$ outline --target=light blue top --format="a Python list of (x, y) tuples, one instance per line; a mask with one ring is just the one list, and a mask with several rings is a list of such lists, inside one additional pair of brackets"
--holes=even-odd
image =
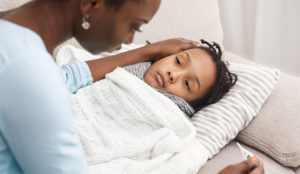
[(47, 51), (45, 46), (40, 36), (31, 30), (4, 20), (0, 20), (0, 174), (88, 174), (88, 168), (80, 142), (75, 128), (73, 119), (71, 95), (70, 90), (73, 94), (80, 88), (88, 85), (92, 83), (92, 78), (88, 66), (83, 62), (76, 62), (63, 66), (60, 70), (55, 63), (52, 57)]

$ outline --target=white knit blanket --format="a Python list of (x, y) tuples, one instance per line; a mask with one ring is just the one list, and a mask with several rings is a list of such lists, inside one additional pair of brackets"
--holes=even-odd
[(75, 121), (91, 172), (95, 174), (141, 174), (145, 173), (162, 174), (196, 174), (199, 168), (207, 161), (208, 155), (204, 147), (195, 140), (196, 132), (192, 124), (173, 102), (163, 95), (152, 88), (132, 74), (121, 68), (117, 68), (114, 72), (108, 74), (105, 79), (78, 91), (74, 98)]

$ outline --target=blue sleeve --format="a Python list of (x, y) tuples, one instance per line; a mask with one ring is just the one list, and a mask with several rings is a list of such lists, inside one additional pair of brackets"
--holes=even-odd
[(79, 139), (75, 126), (73, 118), (73, 107), (71, 95), (63, 83), (59, 69), (50, 57), (48, 62), (42, 62), (37, 59), (28, 61), (26, 60), (13, 63), (4, 71), (0, 72), (0, 78), (1, 82), (0, 91), (0, 133), (13, 157), (23, 174), (89, 174), (88, 167)]
[(61, 71), (62, 77), (70, 92), (74, 94), (75, 93), (79, 90), (79, 89), (92, 84), (93, 82), (93, 78), (92, 78), (90, 70), (88, 66), (85, 62), (76, 61), (62, 66), (61, 67)]

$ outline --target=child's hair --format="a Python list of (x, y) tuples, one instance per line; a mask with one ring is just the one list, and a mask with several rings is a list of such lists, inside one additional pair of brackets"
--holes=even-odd
[(206, 47), (200, 47), (200, 49), (202, 49), (208, 53), (212, 58), (215, 64), (216, 68), (216, 79), (214, 84), (208, 92), (206, 95), (201, 98), (194, 101), (190, 102), (190, 104), (196, 112), (208, 105), (215, 103), (221, 99), (230, 89), (236, 82), (238, 78), (236, 74), (231, 73), (228, 69), (224, 61), (221, 60), (222, 56), (222, 51), (220, 47), (217, 43), (213, 42), (213, 44), (212, 45), (206, 41), (202, 39), (201, 41), (203, 45), (204, 44), (208, 46)]

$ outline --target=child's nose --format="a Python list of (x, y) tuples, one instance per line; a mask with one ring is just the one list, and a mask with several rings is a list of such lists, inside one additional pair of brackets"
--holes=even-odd
[(175, 82), (177, 77), (175, 76), (177, 76), (176, 73), (172, 72), (174, 73), (168, 72), (169, 80), (170, 83), (174, 83)]
[(171, 71), (168, 72), (169, 80), (170, 83), (174, 83), (178, 80), (184, 78), (188, 75), (188, 71), (183, 70), (181, 71), (175, 71), (177, 70), (171, 72)]
[(168, 78), (170, 83), (172, 83), (174, 80), (175, 79), (171, 76), (171, 72), (166, 73), (168, 74)]

